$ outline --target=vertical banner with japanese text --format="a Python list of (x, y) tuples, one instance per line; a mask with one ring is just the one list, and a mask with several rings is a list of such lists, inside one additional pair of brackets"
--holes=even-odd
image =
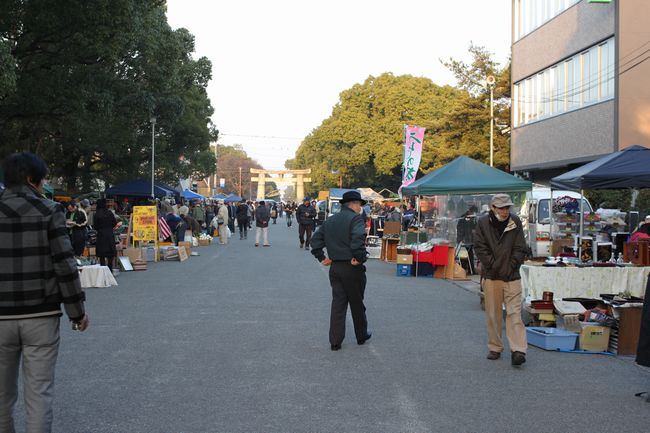
[(404, 125), (404, 134), (405, 138), (404, 151), (403, 172), (402, 183), (399, 189), (401, 196), (401, 189), (404, 187), (409, 185), (415, 181), (421, 159), (425, 128), (414, 126)]

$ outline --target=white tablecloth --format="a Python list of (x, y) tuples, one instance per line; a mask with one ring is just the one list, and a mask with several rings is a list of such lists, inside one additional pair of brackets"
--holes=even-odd
[(117, 286), (118, 284), (113, 275), (107, 266), (92, 265), (90, 266), (82, 266), (79, 268), (81, 285), (83, 288), (94, 287), (102, 287)]
[(542, 299), (542, 292), (547, 291), (553, 292), (555, 299), (576, 297), (591, 298), (599, 298), (601, 294), (615, 294), (629, 290), (633, 296), (643, 296), (650, 271), (650, 267), (606, 267), (602, 268), (550, 267), (522, 265), (521, 269), (523, 297), (530, 295), (532, 299)]

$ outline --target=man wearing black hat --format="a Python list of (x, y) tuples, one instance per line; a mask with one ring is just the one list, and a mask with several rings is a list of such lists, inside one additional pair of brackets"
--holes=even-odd
[(492, 197), (490, 210), (488, 214), (481, 217), (474, 232), (474, 249), (481, 262), (481, 275), (484, 279), (485, 310), (488, 335), (488, 360), (498, 360), (504, 348), (501, 337), (502, 333), (503, 304), (506, 308), (506, 332), (511, 352), (511, 361), (513, 366), (519, 366), (526, 361), (527, 340), (525, 328), (521, 316), (522, 293), (519, 269), (525, 258), (527, 248), (521, 221), (517, 216), (510, 213), (510, 209), (513, 204), (508, 194), (497, 194)]
[[(340, 212), (324, 221), (311, 240), (312, 253), (324, 266), (330, 266), (329, 277), (332, 290), (332, 298), (329, 337), (332, 350), (339, 350), (345, 335), (345, 325), (348, 302), (349, 303), (355, 330), (358, 345), (364, 344), (371, 336), (368, 329), (365, 306), (363, 302), (366, 283), (365, 266), (363, 265), (367, 257), (365, 242), (366, 233), (362, 206), (366, 203), (357, 191), (347, 191), (340, 201), (342, 205)], [(326, 247), (329, 258), (322, 251)]]
[(314, 225), (314, 221), (316, 216), (316, 210), (311, 204), (309, 197), (305, 197), (302, 204), (298, 208), (296, 212), (296, 219), (299, 225), (299, 233), (300, 247), (309, 250), (312, 233)]

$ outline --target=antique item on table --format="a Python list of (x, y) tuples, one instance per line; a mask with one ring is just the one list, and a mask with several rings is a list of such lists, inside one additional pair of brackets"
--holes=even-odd
[(579, 254), (579, 257), (582, 262), (590, 262), (594, 260), (594, 242), (593, 238), (584, 236), (586, 237), (579, 238), (579, 246), (578, 250)]
[(610, 242), (598, 242), (597, 245), (596, 261), (601, 262), (608, 262), (612, 258), (613, 252), (613, 244)]

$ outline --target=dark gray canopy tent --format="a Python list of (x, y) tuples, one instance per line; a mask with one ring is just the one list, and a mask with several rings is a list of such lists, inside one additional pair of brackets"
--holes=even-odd
[[(650, 188), (650, 149), (639, 145), (633, 145), (623, 150), (607, 155), (573, 170), (551, 179), (551, 189), (564, 189), (580, 191), (582, 196), (584, 190), (637, 188)], [(583, 235), (584, 214), (583, 203), (581, 199), (581, 207), (580, 236)]]
[(623, 150), (607, 155), (578, 168), (551, 179), (551, 187), (555, 189), (582, 190), (633, 188), (650, 188), (650, 149), (636, 144)]

